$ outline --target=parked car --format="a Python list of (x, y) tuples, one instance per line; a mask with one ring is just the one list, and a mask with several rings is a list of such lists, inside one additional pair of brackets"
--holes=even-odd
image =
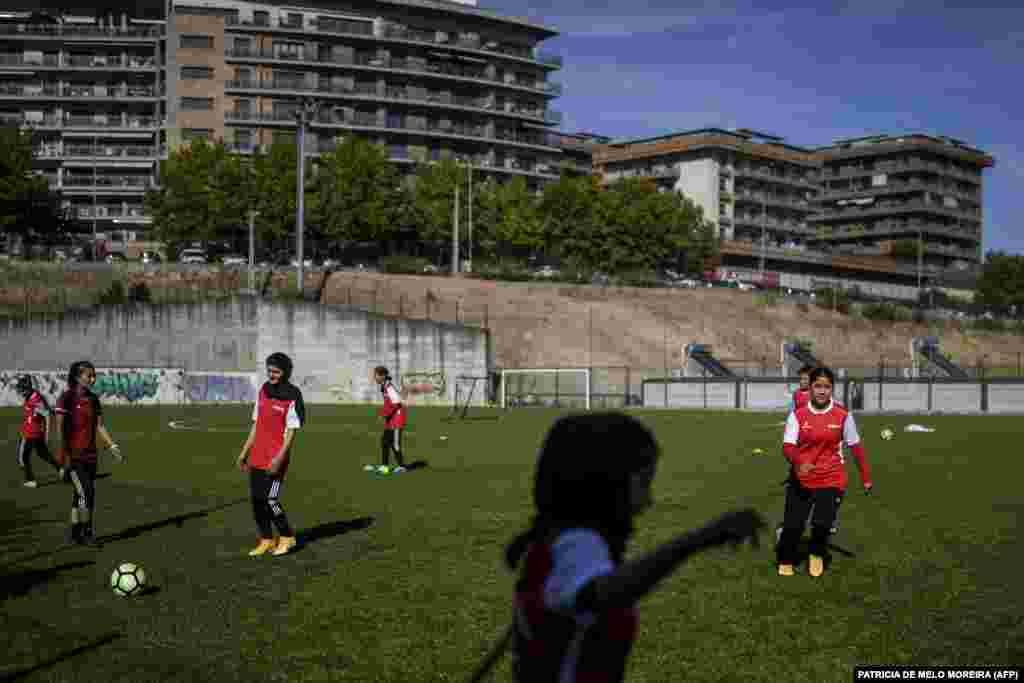
[(761, 289), (757, 284), (743, 281), (736, 281), (736, 286), (742, 291), (757, 291)]
[(551, 279), (556, 277), (561, 273), (558, 269), (549, 265), (544, 265), (535, 269), (532, 273), (535, 278), (540, 279)]
[(162, 258), (158, 253), (150, 251), (144, 251), (141, 256), (141, 262), (144, 264), (156, 264), (162, 262)]
[(225, 266), (245, 266), (248, 262), (247, 258), (238, 254), (227, 254), (222, 259), (222, 264)]
[(191, 248), (182, 251), (179, 258), (180, 263), (185, 264), (205, 264), (208, 262), (205, 254), (201, 249)]
[(105, 258), (105, 262), (110, 264), (119, 263), (125, 263), (125, 258), (123, 254), (117, 252), (113, 252), (108, 254)]

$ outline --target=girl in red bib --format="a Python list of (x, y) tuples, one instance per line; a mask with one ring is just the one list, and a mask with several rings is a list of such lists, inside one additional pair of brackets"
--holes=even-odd
[[(514, 598), (514, 622), (497, 652), (512, 642), (516, 683), (618, 683), (624, 680), (626, 665), (637, 631), (636, 603), (687, 558), (701, 550), (727, 542), (735, 543), (756, 535), (764, 522), (751, 510), (730, 513), (696, 531), (678, 537), (645, 556), (628, 561), (624, 559), (626, 545), (633, 532), (633, 517), (651, 504), (651, 486), (659, 450), (652, 433), (635, 418), (615, 412), (566, 416), (555, 423), (543, 444), (536, 470), (534, 492), (537, 512), (530, 529), (513, 540), (506, 552), (506, 561), (513, 569), (523, 563)], [(479, 680), (494, 661), (487, 661), (472, 680)]]
[(848, 483), (842, 446), (848, 447), (856, 459), (866, 494), (870, 493), (873, 486), (862, 443), (852, 413), (832, 400), (834, 376), (829, 368), (816, 368), (810, 373), (811, 389), (810, 401), (792, 412), (787, 419), (783, 448), (785, 456), (792, 466), (795, 478), (787, 488), (783, 528), (777, 548), (778, 573), (783, 576), (793, 576), (798, 546), (807, 518), (811, 514), (811, 537), (808, 569), (811, 576), (820, 577), (824, 571), (827, 541)]

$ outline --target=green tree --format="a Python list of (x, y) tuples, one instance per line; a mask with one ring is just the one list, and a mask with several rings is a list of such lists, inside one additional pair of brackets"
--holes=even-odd
[(496, 242), (500, 245), (506, 245), (520, 250), (550, 252), (552, 241), (539, 211), (537, 200), (523, 177), (515, 177), (510, 180), (497, 186), (489, 198), (495, 218), (493, 233)]
[(147, 193), (145, 203), (152, 220), (154, 237), (172, 246), (175, 250), (184, 243), (192, 241), (208, 242), (236, 236), (240, 227), (247, 223), (247, 210), (252, 206), (252, 183), (248, 165), (236, 155), (229, 153), (222, 142), (212, 144), (204, 139), (193, 139), (190, 144), (174, 150), (166, 161), (161, 162), (160, 188)]
[(69, 224), (58, 195), (50, 189), (47, 179), (32, 173), (33, 151), (33, 141), (31, 132), (9, 127), (0, 129), (0, 231), (9, 236), (19, 236), (25, 241), (25, 255), (30, 253), (29, 247), (35, 242), (52, 242), (68, 229)]
[(374, 241), (391, 239), (399, 230), (403, 191), (398, 171), (388, 160), (387, 152), (383, 147), (356, 136), (350, 136), (333, 151), (322, 156), (310, 188), (310, 216), (319, 226), (324, 238), (331, 240)]
[[(591, 238), (590, 231), (594, 225), (600, 189), (592, 177), (575, 175), (563, 172), (559, 180), (546, 186), (543, 191), (539, 204), (539, 211), (544, 220), (546, 229), (552, 248), (572, 260), (580, 261), (586, 254), (586, 244)], [(595, 265), (588, 263), (584, 258), (582, 265)]]
[(421, 163), (417, 167), (411, 192), (410, 218), (416, 228), (419, 239), (429, 242), (440, 242), (450, 238), (452, 233), (455, 189), (458, 185), (461, 194), (466, 192), (465, 172), (454, 159), (445, 159), (435, 163)]
[(1017, 306), (1018, 316), (1024, 309), (1024, 256), (1008, 254), (1000, 251), (988, 252), (975, 293), (975, 303), (996, 308), (1007, 312), (1011, 306)]

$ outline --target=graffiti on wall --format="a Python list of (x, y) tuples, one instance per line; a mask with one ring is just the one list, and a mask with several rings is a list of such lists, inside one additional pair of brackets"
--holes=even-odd
[(373, 395), (368, 386), (357, 386), (353, 373), (349, 367), (340, 365), (329, 372), (298, 374), (292, 377), (292, 382), (302, 391), (305, 403), (348, 403), (372, 400)]
[(184, 382), (184, 393), (189, 402), (255, 403), (259, 387), (256, 373), (246, 372), (193, 372), (186, 375)]
[(436, 370), (405, 373), (401, 377), (401, 386), (400, 391), (403, 397), (413, 403), (429, 404), (443, 401), (447, 395), (447, 387), (445, 372)]
[[(98, 368), (96, 381), (92, 389), (105, 404), (155, 404), (180, 402), (183, 397), (183, 370), (176, 368)], [(23, 375), (31, 376), (35, 386), (52, 404), (67, 387), (67, 369), (43, 371), (0, 371), (0, 406), (16, 406), (22, 404), (22, 399), (15, 390), (17, 379)]]

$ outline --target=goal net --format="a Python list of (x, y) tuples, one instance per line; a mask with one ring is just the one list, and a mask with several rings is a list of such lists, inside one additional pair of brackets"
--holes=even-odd
[(500, 406), (504, 409), (515, 407), (533, 406), (556, 407), (591, 410), (591, 371), (587, 368), (536, 368), (534, 369), (506, 369), (501, 371), (500, 388)]
[(480, 376), (459, 376), (455, 377), (454, 394), (454, 400), (449, 418), (465, 419), (471, 405), (486, 405), (488, 401), (488, 384), (489, 378)]

